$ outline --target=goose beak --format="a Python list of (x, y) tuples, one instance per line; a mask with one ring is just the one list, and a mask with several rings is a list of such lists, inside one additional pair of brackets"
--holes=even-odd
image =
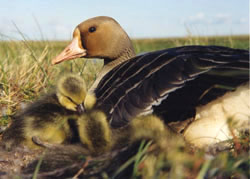
[(78, 104), (77, 107), (77, 112), (80, 114), (82, 114), (85, 110), (84, 106), (82, 105), (84, 104)]
[(79, 46), (78, 38), (76, 36), (69, 45), (56, 57), (52, 60), (52, 65), (54, 65), (60, 63), (64, 61), (73, 59), (82, 57), (86, 56), (87, 52), (86, 54), (86, 49), (84, 49), (80, 47)]

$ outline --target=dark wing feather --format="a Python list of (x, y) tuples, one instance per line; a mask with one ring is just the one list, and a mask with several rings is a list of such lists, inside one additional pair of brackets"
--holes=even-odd
[[(105, 111), (109, 118), (112, 127), (119, 127), (124, 125), (132, 118), (138, 115), (145, 114), (153, 112), (163, 117), (167, 122), (184, 120), (188, 117), (193, 116), (195, 112), (195, 106), (201, 104), (205, 104), (219, 96), (225, 93), (229, 89), (218, 89), (214, 87), (219, 85), (236, 87), (238, 85), (249, 80), (249, 51), (215, 46), (186, 46), (148, 53), (134, 58), (118, 66), (109, 72), (101, 81), (95, 91), (98, 103), (98, 107)], [(208, 92), (203, 96), (205, 91)]]

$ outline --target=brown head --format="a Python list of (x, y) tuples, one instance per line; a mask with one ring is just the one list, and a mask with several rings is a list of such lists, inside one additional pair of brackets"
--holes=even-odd
[(105, 60), (105, 64), (118, 59), (124, 60), (125, 58), (128, 59), (134, 56), (135, 54), (131, 41), (126, 33), (118, 23), (113, 19), (109, 17), (103, 16), (98, 16), (100, 17), (95, 17), (87, 20), (79, 24), (75, 29), (73, 33), (73, 38), (71, 42), (56, 58), (52, 60), (52, 64), (57, 64), (64, 61), (82, 57), (89, 58), (101, 58)]

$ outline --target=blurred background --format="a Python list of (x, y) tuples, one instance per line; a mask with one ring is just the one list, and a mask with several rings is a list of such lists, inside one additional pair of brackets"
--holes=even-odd
[(22, 39), (18, 30), (22, 32), (28, 40), (70, 40), (72, 31), (77, 24), (91, 17), (104, 15), (113, 17), (120, 23), (132, 38), (152, 38), (181, 37), (186, 36), (191, 34), (195, 36), (234, 35), (249, 34), (249, 4), (248, 0), (242, 0), (238, 1), (234, 0), (183, 0), (179, 1), (167, 0), (131, 0), (123, 1), (109, 0), (103, 1), (93, 0), (89, 1), (83, 0), (76, 0), (72, 1), (66, 0), (30, 0), (24, 1), (16, 0), (6, 1), (0, 0), (1, 4), (0, 11), (0, 39)]

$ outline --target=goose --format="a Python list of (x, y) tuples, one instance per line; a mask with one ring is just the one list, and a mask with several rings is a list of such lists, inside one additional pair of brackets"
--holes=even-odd
[(235, 49), (219, 46), (183, 46), (151, 52), (136, 56), (132, 43), (129, 37), (117, 21), (110, 17), (102, 16), (98, 16), (82, 22), (74, 29), (72, 41), (59, 55), (52, 60), (52, 64), (58, 64), (64, 61), (71, 60), (77, 58), (97, 58), (104, 59), (104, 66), (89, 91), (95, 95), (97, 99), (97, 107), (104, 111), (112, 128), (118, 128), (128, 124), (135, 117), (153, 113), (157, 115), (161, 118), (175, 131), (181, 133), (188, 142), (198, 147), (203, 147), (232, 138), (232, 130), (227, 126), (229, 119), (238, 124), (234, 129), (241, 128), (240, 126), (248, 126), (250, 113), (249, 94), (249, 50)]
[[(21, 145), (26, 146), (31, 149), (38, 149), (42, 147), (33, 142), (33, 137), (37, 137), (41, 140), (45, 142), (58, 144), (73, 140), (74, 135), (76, 135), (73, 130), (76, 123), (74, 122), (77, 118), (84, 110), (83, 103), (86, 97), (86, 85), (83, 79), (77, 75), (71, 74), (67, 74), (60, 78), (56, 86), (56, 90), (44, 96), (40, 99), (34, 102), (22, 111), (17, 114), (13, 119), (12, 123), (8, 129), (4, 132), (2, 140), (4, 144), (6, 149), (12, 149), (17, 146)], [(86, 106), (91, 106), (93, 102), (88, 102), (90, 103)], [(91, 97), (88, 97), (89, 101), (90, 101)]]

